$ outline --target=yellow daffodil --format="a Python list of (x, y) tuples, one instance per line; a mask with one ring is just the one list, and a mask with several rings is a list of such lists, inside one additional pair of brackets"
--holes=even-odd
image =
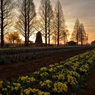
[(57, 88), (55, 86), (53, 89), (54, 92), (57, 92)]

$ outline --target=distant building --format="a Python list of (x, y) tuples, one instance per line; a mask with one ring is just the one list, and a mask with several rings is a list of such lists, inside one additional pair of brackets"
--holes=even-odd
[(42, 44), (42, 35), (40, 31), (39, 30), (36, 34), (36, 38), (35, 43), (38, 44)]
[(77, 45), (77, 43), (73, 41), (70, 41), (66, 43), (68, 44), (66, 45), (73, 46)]
[[(33, 44), (33, 41), (29, 41), (31, 40), (27, 41), (29, 44)], [(24, 43), (26, 42), (24, 41), (23, 41)]]
[(93, 41), (92, 40), (91, 45), (95, 45), (95, 41)]

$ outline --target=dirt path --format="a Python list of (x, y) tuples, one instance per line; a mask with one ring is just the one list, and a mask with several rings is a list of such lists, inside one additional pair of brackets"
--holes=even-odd
[[(68, 58), (72, 57), (72, 56), (80, 54), (85, 52), (89, 50), (91, 50), (93, 49), (88, 49), (88, 50), (84, 50), (73, 52), (71, 52), (63, 54), (56, 55), (49, 57), (45, 57), (37, 59), (35, 59), (28, 61), (16, 63), (5, 65), (0, 65), (0, 79), (6, 78), (7, 80), (11, 81), (12, 78), (18, 78), (18, 75), (26, 75), (37, 70), (38, 69), (45, 66), (45, 67), (49, 65), (50, 64), (58, 63), (59, 62), (67, 59)], [(87, 93), (80, 94), (83, 95), (95, 95), (95, 73), (94, 75), (95, 71), (95, 66), (92, 70), (91, 75), (90, 73), (91, 78), (90, 78), (86, 81), (87, 85), (85, 88), (85, 89)], [(69, 89), (69, 93), (66, 94), (69, 95), (70, 95), (70, 94), (72, 91), (72, 89)], [(93, 90), (90, 90), (91, 89)], [(88, 94), (89, 93), (91, 94)]]
[(89, 78), (84, 82), (88, 85), (86, 86), (85, 86), (84, 90), (86, 91), (80, 94), (77, 95), (95, 95), (95, 65), (93, 69), (92, 68), (90, 75), (89, 73), (90, 78)]

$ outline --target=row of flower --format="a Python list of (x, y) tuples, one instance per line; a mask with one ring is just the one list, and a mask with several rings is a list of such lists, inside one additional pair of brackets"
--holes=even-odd
[[(30, 53), (30, 52), (38, 52), (38, 51), (59, 50), (59, 49), (71, 49), (72, 48), (72, 49), (81, 48), (81, 49), (84, 49), (85, 47), (41, 47), (41, 48), (6, 48), (6, 49), (0, 49), (0, 55), (20, 54), (20, 53)], [(89, 47), (88, 48), (93, 48), (93, 46)], [(87, 48), (87, 47), (86, 47)]]
[(0, 55), (4, 55), (15, 54), (24, 53), (35, 52), (42, 51), (55, 50), (63, 49), (63, 47), (47, 47), (35, 48), (27, 47), (29, 48), (23, 47), (25, 48), (12, 48), (0, 49)]
[(78, 48), (77, 48), (75, 49), (71, 50), (73, 49), (69, 49), (63, 50), (65, 49), (53, 50), (44, 51), (34, 52), (26, 53), (18, 54), (10, 55), (12, 54), (8, 55), (1, 55), (0, 58), (0, 64), (8, 64), (17, 62), (21, 62), (27, 60), (35, 59), (36, 57), (36, 59), (41, 57), (50, 56), (57, 54), (59, 54), (73, 51), (82, 50)]
[[(68, 91), (68, 87), (72, 86), (71, 87), (73, 88), (73, 92), (72, 95), (75, 95), (82, 92), (83, 90), (80, 88), (85, 86), (84, 80), (88, 77), (88, 73), (89, 74), (91, 69), (95, 64), (95, 48), (94, 50), (86, 52), (82, 54), (77, 55), (59, 63), (57, 63), (50, 65), (47, 67), (43, 67), (33, 73), (26, 76), (19, 76), (19, 77), (16, 81), (12, 81), (11, 83), (5, 80), (1, 80), (0, 83), (0, 95), (65, 95)], [(36, 88), (39, 87), (39, 89)], [(35, 86), (36, 85), (38, 86)]]

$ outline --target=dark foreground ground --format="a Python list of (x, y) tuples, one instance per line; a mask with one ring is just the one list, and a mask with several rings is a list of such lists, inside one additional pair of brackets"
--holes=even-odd
[[(38, 69), (42, 67), (45, 67), (51, 64), (57, 63), (73, 56), (76, 55), (83, 53), (89, 50), (91, 50), (93, 49), (88, 49), (88, 50), (84, 50), (72, 52), (67, 53), (63, 54), (56, 55), (49, 57), (45, 57), (37, 59), (35, 59), (28, 61), (22, 62), (11, 64), (4, 65), (0, 65), (0, 79), (6, 78), (7, 80), (11, 81), (12, 78), (16, 78), (14, 79), (18, 78), (18, 75), (26, 75), (37, 70)], [(95, 67), (94, 67), (91, 72), (89, 76), (91, 77), (89, 78), (84, 82), (88, 85), (86, 86), (85, 86), (84, 90), (86, 91), (81, 94), (78, 95), (95, 95)], [(67, 95), (71, 95), (72, 91), (72, 88), (69, 88)]]

